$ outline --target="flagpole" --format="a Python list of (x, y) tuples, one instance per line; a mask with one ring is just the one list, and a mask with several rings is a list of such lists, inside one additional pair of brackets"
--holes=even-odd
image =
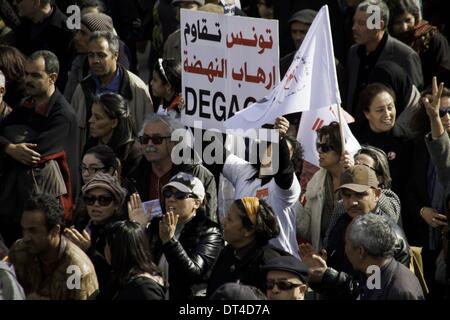
[(345, 149), (345, 144), (344, 131), (342, 123), (343, 119), (342, 120), (341, 105), (339, 102), (337, 105), (338, 113), (339, 125), (341, 141), (342, 149), (342, 154), (340, 155), (344, 155)]

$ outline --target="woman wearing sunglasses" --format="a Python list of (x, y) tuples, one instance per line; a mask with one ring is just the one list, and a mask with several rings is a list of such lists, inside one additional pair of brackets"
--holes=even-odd
[[(150, 250), (155, 261), (162, 271), (165, 278), (169, 284), (169, 300), (191, 299), (196, 296), (201, 296), (205, 294), (206, 288), (207, 275), (220, 252), (223, 247), (223, 238), (219, 225), (209, 219), (206, 215), (204, 206), (205, 190), (202, 181), (188, 173), (180, 172), (171, 178), (169, 182), (163, 187), (161, 204), (164, 215), (160, 217), (156, 217), (151, 220), (147, 230), (150, 240)], [(137, 221), (144, 226), (151, 217), (151, 212), (144, 213), (139, 196), (136, 194), (131, 197), (129, 204), (129, 218)]]
[(153, 262), (150, 253), (148, 240), (144, 230), (138, 223), (131, 221), (119, 221), (114, 223), (108, 228), (104, 253), (106, 260), (112, 269), (111, 278), (107, 289), (100, 293), (97, 299), (102, 300), (164, 300), (165, 296), (165, 287), (164, 280), (160, 271)]
[(312, 243), (313, 247), (317, 250), (322, 248), (324, 239), (328, 228), (332, 213), (338, 201), (338, 195), (333, 191), (340, 185), (340, 177), (342, 170), (340, 162), (340, 158), (342, 153), (342, 148), (340, 136), (339, 125), (337, 122), (331, 122), (330, 124), (322, 127), (318, 132), (317, 150), (319, 154), (319, 160), (320, 170), (316, 172), (308, 183), (305, 198), (306, 202), (304, 206), (300, 205), (297, 214), (297, 232), (300, 237)]
[(160, 98), (160, 102), (157, 110), (157, 114), (164, 115), (168, 115), (175, 119), (180, 119), (181, 115), (180, 114), (182, 104), (181, 89), (181, 65), (173, 59), (158, 59), (154, 66), (151, 84), (152, 93), (154, 97)]
[(289, 254), (269, 244), (269, 240), (278, 236), (280, 232), (280, 228), (275, 215), (271, 207), (266, 202), (255, 197), (245, 197), (234, 201), (227, 214), (222, 221), (224, 233), (224, 238), (227, 244), (222, 251), (215, 264), (210, 277), (208, 285), (208, 296), (211, 296), (221, 285), (231, 282), (238, 282), (247, 285), (254, 286), (265, 292), (265, 273), (261, 268), (266, 262), (273, 258), (283, 255)]
[(91, 148), (97, 145), (108, 145), (114, 151), (121, 162), (122, 169), (121, 173), (123, 177), (127, 177), (134, 171), (142, 157), (142, 152), (134, 130), (133, 122), (130, 113), (128, 105), (126, 101), (121, 95), (113, 93), (105, 93), (95, 98), (91, 109), (92, 114), (88, 121), (89, 125), (89, 137), (84, 147), (83, 154)]
[(88, 181), (82, 188), (84, 202), (86, 206), (88, 215), (90, 219), (85, 224), (81, 224), (76, 227), (66, 228), (64, 234), (84, 251), (91, 259), (94, 265), (99, 283), (100, 291), (104, 287), (108, 280), (111, 269), (107, 263), (103, 254), (104, 252), (106, 231), (109, 224), (126, 218), (122, 210), (127, 192), (120, 184), (119, 180), (109, 174), (101, 172), (97, 172), (97, 174)]

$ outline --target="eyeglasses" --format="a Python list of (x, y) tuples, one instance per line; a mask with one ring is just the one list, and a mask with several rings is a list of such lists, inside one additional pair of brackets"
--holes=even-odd
[(81, 167), (80, 165), (80, 169), (82, 173), (86, 172), (87, 170), (89, 174), (94, 174), (101, 170), (103, 170), (106, 168), (104, 167), (87, 167), (82, 165)]
[(267, 280), (266, 283), (266, 288), (270, 290), (272, 290), (275, 286), (276, 285), (279, 290), (285, 291), (290, 290), (294, 288), (298, 287), (302, 285), (301, 283), (292, 283), (287, 280), (283, 279), (279, 279), (281, 280)]
[(112, 202), (113, 201), (113, 197), (112, 196), (104, 195), (97, 196), (89, 195), (85, 195), (83, 198), (86, 204), (91, 206), (94, 205), (98, 200), (99, 205), (103, 207), (109, 206)]
[(322, 151), (324, 153), (326, 153), (330, 151), (334, 151), (335, 150), (334, 147), (329, 144), (325, 143), (316, 143), (316, 147), (319, 152)]
[(446, 114), (450, 114), (450, 107), (447, 108), (443, 109), (440, 109), (439, 111), (439, 115), (441, 118), (445, 116)]
[(171, 138), (171, 136), (151, 136), (147, 135), (143, 134), (145, 135), (139, 137), (140, 144), (147, 145), (150, 140), (151, 140), (154, 145), (158, 145), (162, 144), (163, 140), (169, 138)]
[(178, 200), (182, 200), (188, 198), (195, 198), (195, 196), (193, 194), (189, 193), (187, 193), (177, 190), (176, 191), (168, 189), (164, 189), (166, 190), (163, 190), (163, 195), (165, 198), (169, 198), (173, 196)]

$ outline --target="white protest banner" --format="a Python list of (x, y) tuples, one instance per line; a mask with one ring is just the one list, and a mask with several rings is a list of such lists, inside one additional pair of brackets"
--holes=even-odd
[(328, 6), (323, 6), (315, 18), (305, 38), (295, 56), (291, 65), (283, 79), (272, 92), (262, 99), (236, 114), (225, 122), (225, 127), (230, 129), (247, 128), (258, 128), (267, 123), (273, 123), (276, 117), (291, 113), (340, 104), (341, 102), (336, 74), (333, 48), (328, 10)]
[[(339, 122), (339, 119), (336, 105), (323, 108), (310, 110), (302, 113), (297, 139), (302, 145), (304, 149), (304, 160), (305, 160), (314, 165), (319, 166), (319, 155), (316, 148), (317, 138), (317, 131), (322, 127), (329, 124), (333, 121)], [(344, 138), (346, 143), (345, 150), (352, 154), (356, 153), (361, 147), (359, 143), (352, 133), (347, 123), (353, 122), (354, 120), (346, 111), (341, 108), (341, 112), (343, 113), (343, 118), (342, 124), (344, 131)]]
[(182, 122), (188, 126), (205, 129), (216, 129), (225, 133), (223, 122), (235, 113), (271, 92), (279, 80), (278, 21), (244, 17), (230, 16), (198, 11), (181, 10), (181, 24), (182, 88), (185, 104), (182, 114)]

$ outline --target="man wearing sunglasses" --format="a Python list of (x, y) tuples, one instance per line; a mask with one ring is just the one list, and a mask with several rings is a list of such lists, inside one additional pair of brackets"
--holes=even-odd
[(302, 263), (298, 258), (289, 255), (287, 256), (280, 256), (270, 260), (262, 267), (262, 270), (266, 271), (266, 294), (269, 300), (304, 300), (305, 294), (308, 288), (307, 284), (309, 275), (307, 266)]
[(153, 114), (146, 117), (144, 124), (139, 136), (144, 156), (133, 174), (134, 183), (142, 201), (156, 200), (157, 199), (162, 200), (162, 187), (169, 182), (171, 177), (180, 172), (187, 172), (198, 178), (202, 183), (206, 192), (206, 211), (209, 218), (214, 221), (217, 221), (217, 199), (216, 186), (214, 177), (210, 171), (202, 165), (196, 159), (192, 159), (192, 163), (188, 163), (174, 164), (172, 160), (172, 151), (179, 141), (171, 141), (172, 133), (176, 130), (186, 130), (180, 122), (166, 115), (155, 115)]

